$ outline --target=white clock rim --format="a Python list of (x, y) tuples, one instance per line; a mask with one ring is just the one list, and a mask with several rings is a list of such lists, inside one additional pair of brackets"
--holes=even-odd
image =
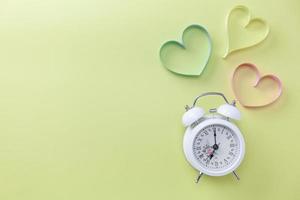
[[(187, 160), (194, 168), (203, 173), (210, 176), (223, 176), (228, 174), (234, 171), (241, 163), (244, 157), (245, 153), (245, 144), (244, 139), (238, 127), (230, 122), (226, 120), (222, 119), (210, 118), (212, 119), (207, 119), (192, 129), (191, 127), (188, 127), (185, 133), (183, 143), (184, 154), (185, 154)], [(233, 164), (228, 168), (224, 170), (220, 171), (211, 171), (202, 167), (199, 163), (194, 156), (193, 151), (193, 143), (194, 139), (199, 131), (203, 128), (210, 125), (215, 125), (213, 124), (218, 124), (226, 126), (234, 131), (238, 138), (240, 142), (240, 151), (239, 156)]]

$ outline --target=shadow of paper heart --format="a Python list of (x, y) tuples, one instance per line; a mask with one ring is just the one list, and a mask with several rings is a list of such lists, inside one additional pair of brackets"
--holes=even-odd
[(262, 76), (257, 68), (254, 64), (248, 63), (243, 63), (238, 66), (235, 70), (233, 74), (232, 81), (232, 88), (236, 98), (241, 105), (245, 107), (252, 108), (263, 107), (269, 105), (273, 103), (281, 96), (282, 92), (282, 83), (280, 79), (276, 76), (271, 74), (264, 75)]
[(207, 64), (211, 54), (212, 46), (211, 39), (206, 29), (199, 25), (191, 25), (185, 29), (182, 35), (182, 43), (175, 41), (169, 41), (165, 43), (161, 46), (160, 53), (160, 59), (164, 67), (173, 72), (177, 74), (185, 75), (190, 76), (196, 76), (201, 74), (205, 68)]
[(244, 6), (235, 6), (230, 12), (227, 19), (227, 34), (228, 39), (227, 44), (227, 49), (224, 58), (225, 58), (230, 54), (237, 51), (254, 46), (262, 42), (268, 36), (269, 32), (269, 27), (267, 23), (263, 19), (259, 18), (252, 18), (250, 12), (248, 8)]

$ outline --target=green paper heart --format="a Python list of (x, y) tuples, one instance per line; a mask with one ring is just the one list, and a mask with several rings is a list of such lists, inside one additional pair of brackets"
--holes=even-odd
[(190, 76), (197, 76), (201, 74), (205, 68), (208, 62), (211, 55), (212, 47), (212, 43), (209, 34), (205, 28), (199, 25), (191, 25), (186, 28), (183, 32), (182, 37), (182, 43), (175, 41), (169, 41), (163, 44), (160, 49), (160, 59), (164, 67), (165, 67), (172, 72), (183, 75)]

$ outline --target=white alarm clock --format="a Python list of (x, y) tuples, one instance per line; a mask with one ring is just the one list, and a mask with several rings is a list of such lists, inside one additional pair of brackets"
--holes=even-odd
[[(203, 174), (211, 176), (224, 176), (232, 172), (239, 181), (239, 177), (235, 171), (242, 161), (245, 153), (245, 144), (244, 139), (239, 129), (231, 120), (238, 120), (242, 117), (235, 105), (235, 100), (231, 105), (222, 93), (214, 92), (209, 92), (199, 95), (194, 101), (192, 107), (186, 106), (186, 111), (181, 119), (186, 128), (187, 126), (183, 141), (183, 145), (184, 153), (188, 162), (197, 170), (199, 171), (199, 175), (197, 176), (196, 181), (198, 183)], [(205, 114), (203, 108), (195, 106), (199, 98), (211, 95), (217, 95), (223, 97), (226, 103), (216, 108), (209, 110), (209, 114)]]

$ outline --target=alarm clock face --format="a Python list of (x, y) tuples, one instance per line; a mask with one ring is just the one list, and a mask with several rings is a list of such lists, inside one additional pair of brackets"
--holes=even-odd
[(187, 159), (192, 165), (194, 167), (200, 171), (208, 175), (216, 176), (220, 176), (225, 175), (233, 171), (238, 167), (242, 160), (245, 152), (244, 147), (244, 140), (238, 128), (233, 124), (225, 120), (221, 119), (208, 119), (198, 125), (193, 129), (188, 129), (186, 135), (184, 139), (184, 149)]

